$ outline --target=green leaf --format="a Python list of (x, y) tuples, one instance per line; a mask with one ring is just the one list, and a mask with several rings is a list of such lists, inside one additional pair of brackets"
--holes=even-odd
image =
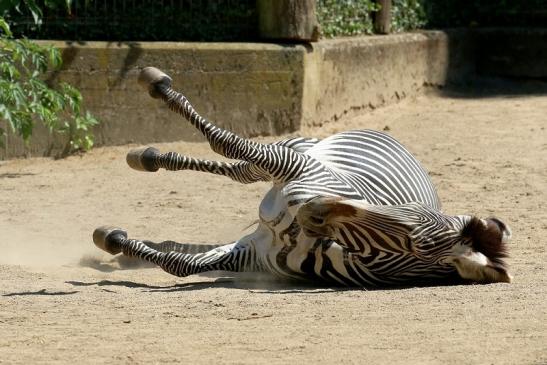
[(42, 24), (42, 20), (43, 14), (41, 9), (39, 8), (34, 0), (24, 0), (25, 3), (27, 7), (30, 11), (32, 15), (35, 24), (39, 26)]
[(0, 16), (2, 16), (10, 10), (15, 8), (19, 7), (20, 3), (20, 0), (1, 0), (0, 3)]
[(12, 34), (10, 28), (8, 24), (3, 17), (0, 17), (0, 29), (4, 34), (5, 35), (0, 35), (2, 37), (6, 37), (11, 38), (12, 36)]
[[(65, 134), (69, 148), (65, 152), (90, 149), (93, 145), (93, 136), (90, 129), (99, 122), (88, 111), (84, 111), (82, 107), (83, 96), (77, 89), (66, 83), (62, 83), (54, 87), (50, 87), (44, 82), (46, 73), (52, 69), (58, 69), (62, 63), (62, 56), (57, 48), (50, 46), (43, 47), (25, 38), (12, 39), (9, 25), (5, 19), (0, 16), (0, 122), (4, 122), (28, 144), (32, 135), (35, 123), (40, 123), (47, 127), (52, 133)], [(25, 0), (21, 1), (0, 0), (0, 9), (6, 6), (6, 1), (9, 1), (18, 12), (21, 5), (26, 6), (32, 14), (36, 24), (41, 23), (42, 13), (35, 0)], [(52, 6), (56, 3), (67, 7), (71, 6), (71, 1), (61, 0), (45, 0), (45, 6)], [(0, 137), (5, 133), (4, 129), (0, 128)]]

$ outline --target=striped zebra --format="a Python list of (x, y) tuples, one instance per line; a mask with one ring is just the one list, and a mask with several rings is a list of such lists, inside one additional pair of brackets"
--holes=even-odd
[(151, 147), (131, 151), (126, 159), (133, 169), (152, 172), (162, 168), (168, 170), (196, 170), (225, 176), (244, 184), (260, 181), (271, 181), (273, 185), (260, 204), (258, 225), (254, 232), (230, 244), (216, 245), (180, 244), (172, 241), (160, 243), (131, 239), (123, 229), (106, 226), (97, 228), (93, 234), (95, 245), (110, 253), (136, 257), (159, 266), (167, 272), (181, 277), (211, 270), (269, 272), (281, 277), (352, 286), (398, 285), (426, 280), (461, 279), (477, 282), (511, 282), (504, 259), (507, 255), (506, 245), (511, 235), (510, 229), (497, 218), (482, 219), (467, 215), (450, 216), (442, 213), (438, 195), (428, 175), (417, 160), (399, 143), (388, 135), (370, 130), (357, 130), (340, 133), (325, 139), (293, 138), (270, 144), (262, 144), (242, 138), (213, 124), (199, 115), (184, 96), (171, 88), (171, 78), (156, 68), (149, 67), (140, 72), (139, 81), (152, 97), (162, 99), (173, 112), (179, 113), (204, 135), (214, 151), (237, 162), (221, 162), (197, 159), (172, 152), (163, 154)]

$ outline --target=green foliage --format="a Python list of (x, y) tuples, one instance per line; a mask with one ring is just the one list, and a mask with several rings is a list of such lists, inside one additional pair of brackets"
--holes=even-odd
[[(0, 16), (0, 121), (4, 121), (14, 133), (22, 137), (25, 142), (29, 143), (35, 123), (39, 122), (46, 126), (51, 133), (58, 133), (66, 135), (68, 140), (64, 153), (80, 150), (89, 150), (93, 145), (93, 136), (90, 130), (92, 126), (98, 124), (97, 120), (88, 112), (82, 110), (82, 96), (78, 90), (66, 83), (60, 83), (54, 87), (45, 80), (48, 71), (60, 69), (62, 62), (62, 56), (57, 48), (49, 46), (41, 46), (27, 39), (14, 39), (7, 21)], [(41, 11), (32, 0), (25, 0), (24, 3), (37, 19), (41, 19)], [(10, 4), (16, 7), (21, 6), (21, 2), (12, 0)], [(0, 135), (5, 135), (6, 131), (0, 123)], [(56, 2), (50, 1), (51, 5)]]
[(378, 10), (377, 4), (372, 0), (317, 0), (317, 15), (323, 37), (330, 38), (340, 36), (352, 36), (366, 34), (371, 34), (373, 31), (373, 21), (371, 13)]
[(393, 0), (392, 7), (392, 15), (391, 28), (392, 32), (402, 32), (414, 30), (422, 28), (426, 25), (426, 16), (423, 6), (424, 0)]
[[(366, 34), (372, 34), (374, 30), (373, 21), (373, 14), (380, 9), (379, 5), (373, 0), (318, 0), (317, 5), (317, 12), (318, 20), (321, 26), (323, 36), (329, 38), (340, 36), (350, 36)], [(425, 0), (393, 0), (392, 5), (392, 32), (401, 32), (413, 30), (423, 27), (426, 23), (425, 13), (422, 4)]]
[[(507, 0), (472, 0), (464, 2), (460, 0), (392, 0), (392, 32), (401, 32), (424, 28), (440, 28), (478, 26), (497, 26), (544, 27), (547, 21), (547, 0), (529, 0), (525, 1)], [(373, 32), (373, 13), (378, 10), (375, 0), (317, 0), (317, 13), (324, 37), (349, 36), (363, 34), (369, 34)]]

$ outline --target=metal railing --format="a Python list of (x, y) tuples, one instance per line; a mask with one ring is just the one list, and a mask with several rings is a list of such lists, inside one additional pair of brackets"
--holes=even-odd
[(171, 41), (219, 41), (254, 40), (257, 36), (256, 0), (167, 0), (73, 0), (69, 13), (64, 9), (50, 9), (43, 7), (44, 13), (43, 24), (39, 29), (34, 23), (30, 14), (11, 14), (10, 18), (15, 36), (24, 34), (31, 38), (80, 40), (134, 41), (132, 40), (152, 41), (156, 40)]

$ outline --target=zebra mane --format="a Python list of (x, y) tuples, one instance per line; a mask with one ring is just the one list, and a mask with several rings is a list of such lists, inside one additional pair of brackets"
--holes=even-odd
[(465, 225), (462, 231), (463, 236), (472, 240), (472, 246), (474, 250), (483, 254), (496, 266), (503, 269), (508, 267), (503, 259), (508, 257), (507, 241), (510, 234), (509, 229), (499, 220), (495, 218), (490, 218), (483, 220), (477, 217), (472, 217), (470, 221)]

